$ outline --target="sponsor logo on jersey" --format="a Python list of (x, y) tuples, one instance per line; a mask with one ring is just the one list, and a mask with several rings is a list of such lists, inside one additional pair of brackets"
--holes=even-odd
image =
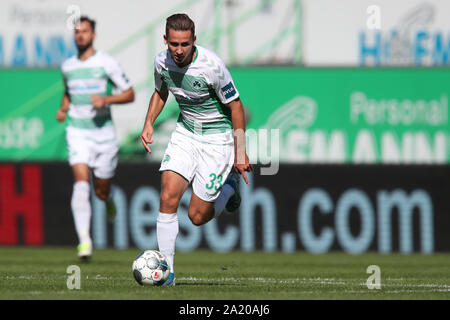
[(226, 85), (221, 90), (225, 97), (227, 99), (235, 95), (236, 93), (236, 91), (231, 81)]
[(87, 85), (79, 84), (73, 84), (70, 83), (69, 82), (68, 87), (70, 91), (88, 91), (97, 90), (101, 90), (102, 88), (100, 85), (96, 84)]
[(124, 73), (122, 73), (122, 78), (126, 81), (124, 82), (129, 83), (129, 80)]

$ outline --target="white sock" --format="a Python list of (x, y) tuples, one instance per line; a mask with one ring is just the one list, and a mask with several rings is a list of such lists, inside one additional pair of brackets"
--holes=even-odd
[(226, 184), (222, 187), (222, 190), (219, 196), (216, 200), (214, 204), (214, 217), (217, 218), (223, 212), (228, 201), (235, 193), (234, 189), (230, 186), (230, 185)]
[(80, 243), (87, 242), (91, 242), (90, 233), (91, 207), (90, 198), (90, 186), (88, 182), (84, 181), (79, 181), (74, 183), (72, 196), (71, 201), (71, 206), (76, 230)]
[(173, 213), (169, 214), (159, 212), (157, 220), (157, 239), (160, 252), (166, 256), (168, 264), (169, 264), (170, 272), (174, 273), (174, 264), (175, 246), (176, 240), (179, 230), (178, 218), (177, 213)]

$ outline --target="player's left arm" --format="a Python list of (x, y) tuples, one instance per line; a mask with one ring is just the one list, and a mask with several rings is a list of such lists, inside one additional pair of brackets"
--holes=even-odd
[(234, 146), (235, 150), (234, 169), (241, 174), (247, 184), (249, 184), (249, 182), (245, 172), (254, 170), (253, 169), (246, 152), (245, 125), (246, 127), (244, 108), (239, 96), (238, 92), (234, 85), (231, 75), (229, 71), (223, 62), (218, 56), (213, 58), (216, 68), (211, 68), (209, 75), (212, 84), (217, 96), (223, 104), (231, 109), (231, 117), (234, 135)]
[(118, 62), (113, 59), (108, 59), (105, 66), (109, 79), (113, 82), (116, 87), (120, 89), (120, 93), (113, 95), (102, 96), (98, 95), (92, 95), (91, 99), (93, 106), (97, 108), (101, 108), (106, 105), (115, 104), (122, 104), (126, 103), (133, 102), (135, 97), (134, 91), (129, 80), (126, 76), (124, 72)]
[(105, 96), (93, 95), (91, 96), (91, 100), (94, 107), (98, 108), (102, 108), (106, 105), (113, 104), (122, 104), (132, 102), (134, 101), (135, 96), (133, 88), (132, 87), (118, 94), (114, 95)]
[(247, 184), (249, 184), (249, 182), (245, 172), (253, 171), (253, 168), (250, 162), (246, 152), (246, 146), (245, 129), (246, 129), (244, 108), (241, 101), (239, 97), (238, 98), (228, 103), (227, 105), (231, 110), (231, 115), (234, 134), (235, 144), (234, 143), (235, 152), (234, 167), (242, 176)]

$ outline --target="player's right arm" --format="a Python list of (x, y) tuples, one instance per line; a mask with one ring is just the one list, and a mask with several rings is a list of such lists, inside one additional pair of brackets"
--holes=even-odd
[(70, 99), (69, 92), (68, 94), (67, 80), (64, 73), (64, 65), (63, 63), (62, 70), (62, 77), (64, 88), (64, 92), (60, 106), (56, 114), (56, 118), (58, 122), (62, 123), (65, 121), (67, 112), (69, 111)]
[(149, 144), (153, 143), (152, 137), (153, 133), (153, 125), (163, 108), (167, 100), (168, 96), (168, 90), (161, 91), (155, 90), (151, 97), (146, 117), (143, 130), (140, 137), (142, 143), (147, 151), (151, 153), (151, 148), (150, 150)]
[(66, 117), (66, 115), (69, 109), (70, 99), (68, 94), (66, 90), (63, 95), (60, 107), (57, 112), (56, 117), (57, 121), (62, 123), (63, 122), (65, 121)]
[(143, 130), (140, 137), (142, 143), (147, 151), (147, 152), (151, 153), (151, 148), (150, 150), (149, 144), (153, 143), (152, 134), (153, 136), (153, 125), (163, 108), (167, 100), (169, 92), (167, 84), (164, 80), (161, 74), (162, 68), (164, 64), (165, 50), (155, 57), (154, 64), (154, 72), (155, 90), (150, 100), (148, 109), (145, 121)]

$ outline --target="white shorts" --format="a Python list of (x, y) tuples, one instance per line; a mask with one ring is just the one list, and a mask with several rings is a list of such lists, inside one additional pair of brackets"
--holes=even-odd
[(68, 149), (69, 163), (72, 167), (74, 164), (85, 163), (92, 169), (95, 176), (102, 179), (108, 179), (113, 177), (117, 166), (117, 161), (119, 148), (114, 132), (110, 132), (114, 128), (102, 128), (93, 130), (89, 129), (81, 129), (70, 127), (66, 127), (66, 138)]
[(208, 202), (214, 202), (217, 198), (234, 164), (234, 140), (231, 132), (201, 136), (195, 135), (177, 123), (177, 129), (171, 134), (171, 139), (165, 152), (160, 167), (159, 171), (173, 171), (179, 174), (192, 184), (193, 192), (201, 199)]

